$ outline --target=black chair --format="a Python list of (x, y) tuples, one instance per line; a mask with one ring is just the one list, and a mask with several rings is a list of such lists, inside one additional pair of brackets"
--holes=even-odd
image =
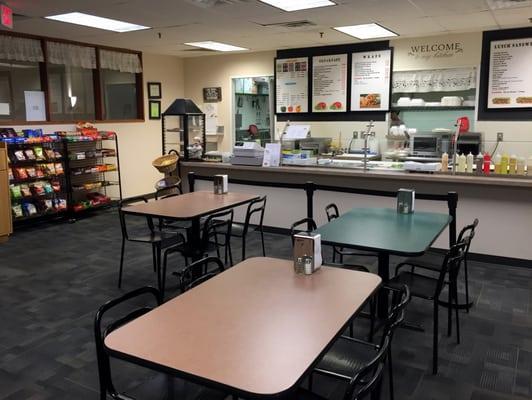
[(184, 194), (183, 193), (181, 186), (181, 182), (179, 182), (179, 183), (167, 186), (163, 188), (157, 189), (155, 193), (155, 200), (156, 200), (174, 195)]
[[(171, 219), (163, 218), (158, 218), (158, 227), (160, 231), (168, 231), (175, 232), (186, 231), (190, 229), (191, 225), (190, 221), (176, 221)], [(164, 199), (178, 196), (183, 194), (179, 183), (165, 188), (159, 189), (155, 192), (155, 200), (160, 200)]]
[[(181, 274), (181, 280), (180, 284), (182, 292), (185, 292), (195, 287), (217, 275), (225, 270), (223, 262), (218, 257), (206, 257), (194, 262), (186, 267)], [(210, 264), (214, 264), (214, 268), (209, 268)]]
[[(400, 271), (402, 267), (410, 265), (403, 263), (397, 266), (396, 271), (396, 276), (389, 281), (387, 285), (407, 285), (413, 297), (431, 301), (433, 304), (433, 374), (437, 374), (438, 368), (438, 348), (439, 314), (440, 296), (448, 275), (449, 289), (449, 293), (451, 301), (455, 306), (456, 327), (457, 343), (460, 343), (460, 334), (456, 278), (458, 274), (460, 266), (464, 259), (466, 250), (470, 240), (469, 236), (450, 248), (445, 257), (441, 268), (437, 277), (416, 273), (416, 269), (427, 269), (421, 266), (412, 266), (410, 271)], [(449, 307), (448, 320), (449, 331), (451, 328), (451, 312)]]
[[(104, 342), (107, 335), (129, 322), (145, 314), (161, 304), (162, 299), (158, 290), (152, 287), (143, 287), (130, 292), (116, 299), (111, 300), (101, 306), (96, 314), (94, 322), (94, 329), (98, 369), (100, 393), (100, 400), (107, 400), (109, 397), (115, 400), (134, 400), (134, 398), (127, 394), (119, 392), (114, 385), (112, 378), (110, 356), (107, 351)], [(165, 394), (171, 391), (174, 395), (168, 398), (183, 398), (181, 393), (173, 393), (175, 388), (171, 377), (167, 377), (162, 381), (159, 382), (156, 378), (146, 382), (140, 387), (136, 387), (134, 391), (146, 392), (150, 393), (150, 398), (153, 398), (154, 390), (158, 393)], [(197, 400), (204, 399), (223, 400), (227, 395), (216, 391), (204, 388), (202, 388), (193, 395), (193, 397), (189, 397)], [(130, 304), (129, 311), (126, 315), (112, 321), (104, 325), (102, 322), (109, 311), (114, 311), (115, 307), (121, 309), (126, 303)], [(140, 299), (147, 296), (151, 299), (151, 305), (138, 306)], [(142, 386), (146, 386), (147, 390), (142, 390)], [(130, 310), (134, 304), (137, 307)]]
[(303, 218), (293, 223), (290, 228), (290, 234), (292, 245), (293, 247), (294, 241), (294, 235), (302, 232), (306, 233), (310, 233), (318, 228), (315, 221), (311, 218)]
[[(230, 240), (234, 213), (232, 209), (218, 213), (209, 215), (203, 224), (201, 236), (199, 244), (192, 244), (189, 242), (185, 242), (167, 249), (164, 253), (162, 267), (161, 281), (165, 281), (168, 260), (168, 256), (173, 253), (179, 253), (184, 257), (185, 267), (189, 265), (188, 258), (194, 259), (199, 256), (208, 256), (209, 251), (216, 251), (217, 257), (220, 258), (220, 247), (224, 247), (225, 253), (225, 264), (229, 260), (231, 267), (233, 263), (232, 253)], [(184, 267), (179, 270), (174, 272), (180, 280)]]
[[(266, 196), (260, 198), (250, 202), (247, 208), (245, 220), (243, 224), (239, 223), (233, 223), (231, 234), (234, 237), (242, 238), (242, 260), (245, 260), (246, 256), (246, 237), (249, 232), (259, 231), (261, 236), (261, 240), (263, 256), (266, 256), (264, 239), (263, 224), (264, 216), (266, 205)], [(252, 226), (251, 223), (252, 217), (256, 214), (258, 217), (258, 223)]]
[[(457, 242), (461, 242), (464, 238), (468, 237), (469, 239), (467, 247), (465, 251), (463, 264), (464, 268), (465, 295), (466, 299), (465, 307), (467, 312), (469, 312), (470, 306), (468, 276), (468, 256), (471, 242), (475, 234), (475, 231), (478, 224), (479, 220), (475, 219), (472, 224), (465, 226), (460, 232), (457, 239)], [(416, 266), (430, 270), (437, 271), (441, 271), (441, 255), (428, 252), (422, 256), (414, 258), (409, 258), (404, 262), (398, 265), (407, 264), (416, 267)]]
[[(382, 337), (379, 344), (376, 344), (351, 337), (346, 336), (342, 336), (335, 342), (331, 348), (320, 361), (312, 373), (326, 376), (348, 382), (375, 357), (375, 354), (379, 352), (385, 345), (385, 339), (389, 340), (387, 350), (389, 379), (390, 399), (394, 400), (393, 376), (393, 372), (391, 348), (392, 341), (395, 330), (404, 320), (404, 312), (411, 298), (408, 286), (404, 285), (398, 288), (387, 286), (383, 286), (380, 290), (385, 291), (388, 297), (391, 293), (392, 300), (392, 304), (385, 322)], [(310, 386), (312, 383), (312, 379), (310, 379)]]
[[(345, 249), (341, 247), (333, 246), (332, 262), (335, 263), (337, 254), (339, 257), (339, 263), (343, 264), (344, 256), (357, 256), (372, 257), (377, 258), (379, 254), (367, 252), (358, 252), (349, 250), (345, 250)], [(327, 217), (329, 223), (340, 216), (338, 207), (335, 203), (331, 203), (325, 207)]]
[[(373, 353), (373, 357), (366, 363), (359, 368), (357, 372), (346, 381), (347, 385), (343, 396), (343, 400), (361, 400), (369, 396), (373, 399), (380, 399), (382, 376), (387, 356), (389, 352), (390, 336), (385, 336), (379, 349)], [(326, 400), (326, 398), (314, 393), (310, 390), (299, 388), (290, 399), (297, 400)]]
[(163, 232), (155, 230), (152, 218), (146, 216), (147, 227), (143, 228), (141, 233), (130, 234), (126, 222), (126, 215), (123, 211), (123, 207), (141, 202), (148, 202), (147, 198), (143, 196), (136, 196), (120, 201), (118, 209), (122, 236), (120, 263), (119, 272), (118, 287), (121, 287), (124, 260), (125, 246), (126, 241), (138, 243), (146, 243), (151, 245), (152, 251), (153, 268), (157, 273), (158, 277), (158, 285), (160, 285), (160, 277), (161, 253), (162, 249), (172, 246), (184, 241), (183, 235), (171, 232)]

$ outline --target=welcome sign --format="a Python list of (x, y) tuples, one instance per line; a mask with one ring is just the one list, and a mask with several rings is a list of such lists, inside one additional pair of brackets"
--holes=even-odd
[(416, 59), (423, 58), (427, 59), (430, 58), (447, 58), (455, 56), (456, 54), (463, 53), (463, 43), (459, 42), (438, 42), (436, 43), (429, 43), (416, 45), (412, 45), (408, 54), (411, 57), (418, 58)]

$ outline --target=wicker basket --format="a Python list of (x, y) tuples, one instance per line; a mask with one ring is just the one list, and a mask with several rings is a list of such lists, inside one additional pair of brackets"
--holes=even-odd
[(175, 154), (168, 154), (157, 158), (151, 163), (159, 172), (164, 173), (168, 173), (174, 171), (176, 168), (179, 157)]

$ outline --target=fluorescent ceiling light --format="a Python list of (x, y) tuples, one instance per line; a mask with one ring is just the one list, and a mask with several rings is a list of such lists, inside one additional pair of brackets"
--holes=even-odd
[(262, 2), (281, 9), (285, 11), (294, 11), (308, 9), (330, 6), (337, 5), (333, 1), (325, 0), (259, 0)]
[(399, 35), (385, 28), (378, 24), (374, 23), (366, 24), (338, 27), (334, 27), (334, 29), (356, 38), (364, 40), (365, 39), (383, 38), (388, 37), (398, 36)]
[(226, 52), (234, 51), (249, 50), (246, 48), (240, 47), (222, 43), (213, 41), (203, 41), (201, 42), (194, 42), (184, 43), (185, 45), (203, 48), (211, 50)]
[(117, 32), (127, 32), (147, 29), (151, 29), (145, 26), (133, 24), (127, 22), (106, 18), (96, 16), (78, 12), (69, 13), (44, 17), (48, 19), (80, 25)]

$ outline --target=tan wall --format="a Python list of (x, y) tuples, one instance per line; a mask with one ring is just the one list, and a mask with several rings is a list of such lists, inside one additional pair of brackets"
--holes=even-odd
[[(144, 122), (98, 124), (97, 127), (102, 130), (116, 131), (118, 135), (123, 195), (125, 197), (146, 193), (153, 191), (155, 182), (162, 177), (151, 165), (152, 160), (161, 154), (161, 120), (148, 120), (148, 102), (146, 86), (146, 82), (150, 81), (161, 82), (162, 86), (162, 110), (169, 106), (174, 99), (184, 96), (184, 71), (183, 60), (177, 57), (147, 54), (143, 54), (144, 72), (144, 97), (146, 118)], [(74, 124), (65, 125), (42, 125), (43, 130), (47, 133), (62, 130), (74, 130)], [(16, 129), (21, 129), (25, 126), (17, 126)]]

